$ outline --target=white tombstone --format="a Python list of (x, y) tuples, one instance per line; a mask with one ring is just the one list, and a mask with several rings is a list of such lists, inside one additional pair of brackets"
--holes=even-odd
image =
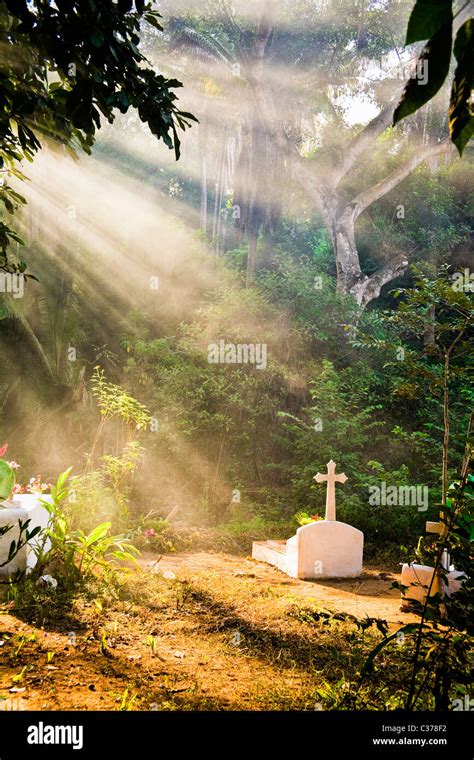
[(402, 593), (402, 607), (409, 608), (410, 604), (414, 602), (424, 605), (429, 589), (430, 593), (430, 597), (440, 592), (448, 597), (455, 593), (460, 589), (462, 582), (466, 577), (464, 573), (460, 571), (456, 571), (453, 566), (444, 569), (448, 570), (445, 580), (441, 583), (438, 577), (433, 578), (434, 568), (430, 566), (413, 563), (406, 563), (402, 565), (401, 578), (401, 585), (407, 588)]
[[(52, 496), (40, 494), (16, 494), (13, 499), (0, 502), (0, 527), (11, 526), (10, 530), (0, 536), (0, 566), (0, 575), (13, 575), (16, 571), (28, 572), (36, 565), (37, 559), (35, 548), (42, 547), (45, 552), (51, 545), (49, 538), (44, 542), (44, 530), (47, 526), (50, 519), (49, 511), (40, 503), (39, 498), (52, 503)], [(30, 533), (38, 525), (42, 530), (17, 552), (11, 561), (7, 565), (3, 564), (8, 558), (11, 541), (18, 541), (20, 534), (20, 520), (23, 524), (29, 519), (28, 529)], [(22, 543), (27, 538), (23, 532)]]
[(325, 520), (316, 521), (299, 528), (294, 536), (286, 541), (262, 541), (253, 543), (252, 557), (257, 560), (266, 562), (275, 566), (291, 577), (303, 579), (315, 579), (356, 577), (362, 573), (363, 545), (363, 533), (352, 526), (336, 520), (335, 483), (344, 483), (347, 479), (344, 473), (336, 474), (336, 464), (331, 460), (327, 465), (328, 472), (325, 476), (319, 473), (315, 476), (316, 483), (327, 482), (326, 509)]
[[(429, 591), (430, 597), (438, 593), (448, 597), (455, 593), (459, 590), (466, 576), (463, 572), (457, 571), (451, 563), (449, 553), (445, 549), (442, 553), (441, 564), (446, 574), (445, 578), (441, 582), (439, 577), (433, 577), (435, 567), (413, 563), (402, 563), (401, 580), (401, 585), (406, 588), (401, 592), (402, 602), (402, 609), (407, 608), (414, 602), (424, 605)], [(426, 533), (443, 536), (446, 530), (443, 512), (440, 512), (441, 521), (426, 521)]]

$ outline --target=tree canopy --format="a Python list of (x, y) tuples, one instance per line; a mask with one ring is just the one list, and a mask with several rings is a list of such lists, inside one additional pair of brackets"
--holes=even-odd
[[(146, 22), (161, 32), (160, 16), (152, 7), (152, 3), (141, 0), (99, 0), (59, 0), (53, 4), (46, 0), (3, 0), (0, 4), (0, 31), (2, 43), (2, 62), (0, 68), (0, 167), (4, 176), (0, 197), (7, 211), (12, 215), (16, 204), (22, 202), (22, 197), (9, 184), (9, 177), (25, 178), (18, 165), (24, 160), (32, 161), (43, 139), (55, 139), (72, 150), (79, 149), (89, 153), (102, 119), (112, 122), (116, 111), (125, 113), (131, 108), (136, 109), (141, 121), (179, 157), (180, 145), (178, 130), (187, 127), (195, 117), (178, 109), (174, 90), (182, 85), (177, 79), (168, 79), (152, 69), (139, 49), (141, 24)], [(2, 220), (0, 228), (0, 269), (24, 272), (27, 264), (8, 260), (8, 247), (11, 240), (19, 241), (19, 236)]]

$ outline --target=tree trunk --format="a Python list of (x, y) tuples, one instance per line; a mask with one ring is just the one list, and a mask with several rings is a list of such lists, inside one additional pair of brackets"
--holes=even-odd
[(201, 186), (200, 209), (200, 228), (204, 235), (207, 235), (207, 209), (208, 205), (207, 184), (207, 174), (206, 145), (206, 128), (203, 122), (199, 124), (199, 145), (201, 169)]
[(258, 232), (254, 228), (249, 232), (248, 239), (247, 268), (246, 273), (246, 286), (247, 288), (251, 286), (254, 280), (256, 264), (257, 238)]
[(264, 170), (263, 165), (265, 158), (265, 151), (266, 141), (259, 124), (254, 124), (252, 131), (252, 144), (250, 162), (251, 184), (251, 195), (249, 199), (248, 219), (247, 223), (248, 247), (246, 282), (246, 287), (248, 287), (253, 283), (256, 266), (257, 245), (259, 232), (264, 217), (263, 206), (265, 194), (265, 190), (263, 186), (262, 175)]
[(362, 277), (355, 237), (354, 209), (349, 206), (338, 216), (332, 226), (333, 232), (333, 244), (336, 261), (337, 281), (337, 291), (349, 295)]
[(215, 188), (214, 210), (213, 217), (213, 221), (212, 236), (216, 246), (216, 250), (218, 250), (218, 237), (220, 226), (220, 214), (222, 199), (223, 178), (225, 161), (226, 141), (226, 131), (224, 127), (222, 136), (222, 140), (217, 169), (217, 178)]
[(352, 204), (347, 205), (342, 211), (336, 208), (335, 202), (331, 201), (328, 205), (332, 207), (332, 211), (326, 213), (326, 223), (336, 259), (337, 281), (337, 292), (347, 295), (352, 295), (358, 304), (365, 307), (369, 302), (377, 298), (380, 294), (382, 287), (400, 275), (408, 265), (408, 260), (403, 256), (396, 256), (388, 263), (369, 276), (364, 274), (361, 269), (355, 234), (356, 207)]

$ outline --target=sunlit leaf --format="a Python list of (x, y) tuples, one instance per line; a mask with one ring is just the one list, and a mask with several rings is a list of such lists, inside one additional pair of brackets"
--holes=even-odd
[(454, 54), (458, 63), (455, 72), (451, 94), (449, 110), (449, 126), (451, 138), (461, 155), (469, 140), (474, 133), (474, 117), (470, 103), (470, 99), (473, 86), (474, 72), (474, 19), (469, 19), (459, 28), (454, 45)]
[[(395, 124), (418, 109), (432, 98), (438, 92), (445, 80), (449, 70), (452, 44), (452, 20), (433, 36), (422, 50), (417, 63), (417, 71), (421, 72), (422, 76), (415, 76), (408, 81), (401, 99), (395, 111), (393, 122)], [(426, 80), (422, 73), (426, 73)]]

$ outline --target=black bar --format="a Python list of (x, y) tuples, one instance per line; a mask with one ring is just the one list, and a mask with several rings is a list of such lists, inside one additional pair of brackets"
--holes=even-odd
[[(274, 751), (280, 759), (284, 751), (290, 753), (290, 760), (297, 760), (300, 751), (318, 760), (327, 752), (328, 758), (341, 760), (346, 752), (348, 757), (402, 757), (437, 758), (448, 757), (454, 760), (472, 760), (472, 714), (468, 711), (443, 713), (425, 712), (407, 713), (403, 711), (374, 712), (222, 712), (10, 712), (0, 712), (0, 760), (22, 760), (26, 758), (97, 758), (120, 760), (155, 758), (174, 755), (180, 759), (186, 753), (224, 757), (228, 754), (244, 753), (243, 757), (254, 758), (257, 751), (264, 758)], [(49, 739), (74, 742), (78, 749), (69, 744), (48, 744)], [(33, 741), (42, 739), (42, 744), (28, 743), (28, 737)], [(55, 726), (65, 727), (57, 732)]]

